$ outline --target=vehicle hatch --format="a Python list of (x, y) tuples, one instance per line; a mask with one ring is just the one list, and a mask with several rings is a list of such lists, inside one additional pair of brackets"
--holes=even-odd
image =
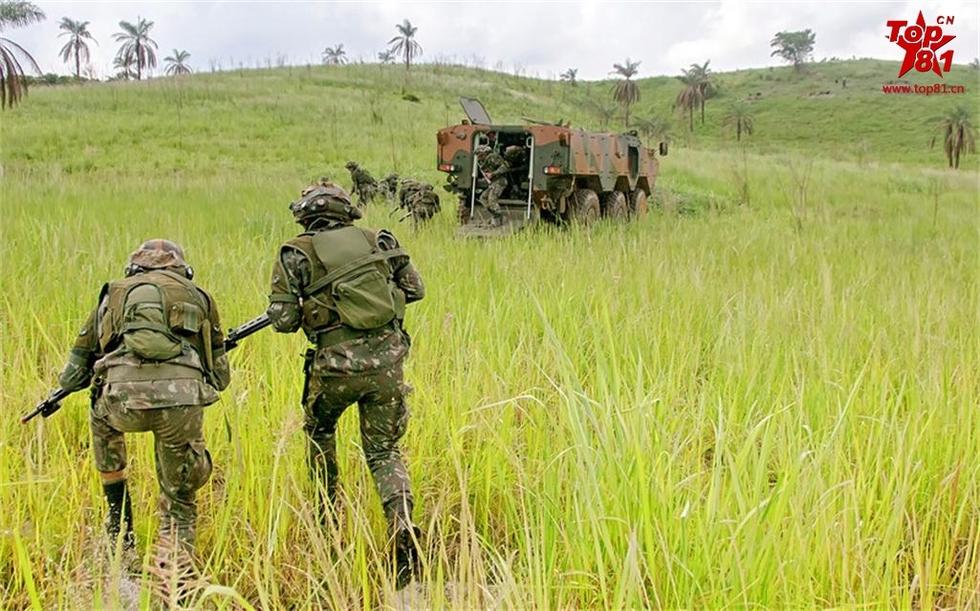
[(475, 98), (461, 97), (459, 99), (460, 104), (472, 124), (479, 125), (492, 125), (491, 119), (485, 108), (479, 100)]

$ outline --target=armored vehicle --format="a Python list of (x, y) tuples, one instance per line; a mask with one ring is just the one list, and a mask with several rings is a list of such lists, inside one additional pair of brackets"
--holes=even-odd
[[(459, 98), (468, 120), (438, 131), (438, 170), (447, 173), (447, 189), (459, 197), (460, 234), (480, 236), (505, 235), (537, 222), (590, 224), (603, 217), (623, 221), (645, 216), (658, 171), (658, 163), (654, 151), (646, 149), (635, 132), (619, 134), (589, 132), (559, 123), (553, 124), (527, 120), (525, 125), (494, 125), (479, 99)], [(498, 200), (501, 214), (498, 219), (481, 204), (481, 195), (490, 183), (474, 152), (480, 145), (486, 145), (507, 160), (507, 184)], [(666, 156), (667, 146), (661, 142), (659, 153)]]

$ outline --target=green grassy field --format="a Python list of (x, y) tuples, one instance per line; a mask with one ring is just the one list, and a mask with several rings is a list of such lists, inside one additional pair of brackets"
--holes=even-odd
[[(980, 605), (980, 349), (977, 342), (978, 188), (975, 155), (960, 172), (945, 171), (940, 149), (929, 152), (926, 120), (959, 97), (882, 96), (879, 85), (896, 71), (892, 62), (832, 65), (850, 75), (848, 94), (815, 101), (792, 93), (810, 86), (784, 69), (721, 75), (724, 92), (752, 91), (772, 73), (779, 93), (758, 102), (758, 132), (742, 154), (720, 132), (721, 104), (709, 104), (709, 126), (663, 160), (658, 205), (643, 223), (565, 231), (535, 231), (502, 241), (456, 241), (448, 197), (442, 215), (426, 228), (393, 226), (427, 281), (428, 297), (409, 310), (413, 418), (405, 443), (428, 547), (426, 576), (415, 594), (424, 606), (467, 608), (971, 607)], [(213, 292), (228, 327), (262, 312), (276, 246), (296, 232), (286, 207), (305, 181), (325, 173), (348, 184), (343, 162), (356, 158), (377, 175), (393, 170), (435, 181), (435, 129), (459, 118), (455, 95), (479, 95), (501, 119), (562, 116), (587, 126), (580, 96), (607, 86), (581, 84), (575, 94), (557, 84), (454, 68), (422, 67), (408, 87), (422, 102), (402, 101), (403, 72), (371, 65), (202, 75), (185, 80), (32, 90), (26, 104), (2, 116), (0, 394), (0, 607), (117, 607), (121, 599), (94, 550), (101, 528), (102, 494), (90, 453), (86, 400), (75, 396), (51, 419), (21, 427), (16, 418), (49, 390), (102, 282), (120, 275), (127, 255), (145, 238), (166, 236), (183, 244), (203, 286)], [(355, 415), (343, 419), (339, 446), (348, 505), (338, 532), (321, 532), (312, 515), (299, 407), (303, 338), (264, 332), (233, 353), (233, 385), (207, 413), (207, 432), (216, 472), (200, 496), (199, 540), (207, 606), (371, 608), (401, 604), (382, 569), (383, 518), (359, 450)], [(150, 440), (136, 436), (129, 443), (141, 550), (154, 539), (155, 486)], [(655, 78), (642, 83), (646, 105), (672, 99), (677, 86)], [(900, 111), (915, 131), (908, 139), (891, 130)], [(368, 210), (367, 226), (391, 224), (381, 206)]]

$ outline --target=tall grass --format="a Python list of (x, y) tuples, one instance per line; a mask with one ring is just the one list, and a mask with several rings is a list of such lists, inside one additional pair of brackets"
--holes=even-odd
[[(937, 170), (816, 159), (810, 168), (806, 215), (798, 215), (790, 156), (747, 156), (753, 205), (738, 207), (729, 154), (680, 150), (664, 160), (664, 196), (684, 205), (655, 210), (643, 223), (564, 232), (538, 231), (491, 243), (455, 240), (448, 210), (427, 228), (393, 227), (425, 277), (429, 296), (410, 310), (407, 324), (415, 340), (408, 368), (413, 416), (405, 444), (428, 551), (424, 578), (415, 596), (429, 607), (622, 607), (980, 606), (980, 454), (976, 173), (943, 173), (945, 189), (936, 206), (928, 188)], [(119, 275), (127, 254), (145, 238), (165, 236), (183, 243), (203, 285), (216, 296), (227, 327), (262, 311), (275, 247), (295, 232), (285, 206), (304, 180), (356, 157), (373, 169), (390, 167), (392, 149), (404, 172), (433, 178), (431, 124), (441, 120), (439, 107), (409, 105), (399, 119), (406, 141), (389, 148), (384, 126), (352, 122), (357, 110), (343, 92), (317, 94), (322, 125), (275, 115), (276, 103), (296, 110), (310, 101), (302, 93), (263, 89), (259, 75), (203, 77), (201, 87), (236, 111), (208, 125), (185, 105), (183, 147), (149, 118), (170, 112), (161, 100), (125, 86), (31, 96), (50, 123), (8, 128), (2, 196), (0, 371), (0, 593), (4, 607), (87, 607), (119, 600), (94, 552), (102, 511), (101, 490), (91, 461), (85, 399), (74, 396), (54, 418), (22, 428), (15, 418), (53, 384), (70, 342), (105, 281)], [(201, 595), (217, 606), (370, 608), (398, 604), (384, 565), (384, 521), (359, 450), (355, 415), (344, 416), (339, 434), (345, 512), (336, 530), (318, 527), (306, 478), (299, 398), (302, 337), (262, 333), (233, 353), (235, 379), (220, 403), (208, 408), (206, 426), (216, 472), (200, 495)], [(154, 539), (155, 487), (150, 440), (130, 436), (131, 478), (141, 551)], [(386, 210), (374, 208), (364, 224), (387, 225)]]

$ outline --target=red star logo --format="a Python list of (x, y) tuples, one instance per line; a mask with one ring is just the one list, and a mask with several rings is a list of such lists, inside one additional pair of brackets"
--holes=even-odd
[(938, 39), (930, 43), (926, 43), (926, 25), (921, 9), (916, 20), (916, 25), (920, 27), (923, 32), (918, 41), (912, 43), (905, 35), (898, 37), (896, 43), (906, 51), (904, 59), (899, 73), (899, 77), (903, 76), (915, 66), (917, 53), (924, 48), (933, 51), (933, 59), (931, 69), (942, 78), (943, 75), (941, 71), (939, 62), (935, 60), (935, 51), (944, 46), (954, 39), (955, 35), (944, 34)]

